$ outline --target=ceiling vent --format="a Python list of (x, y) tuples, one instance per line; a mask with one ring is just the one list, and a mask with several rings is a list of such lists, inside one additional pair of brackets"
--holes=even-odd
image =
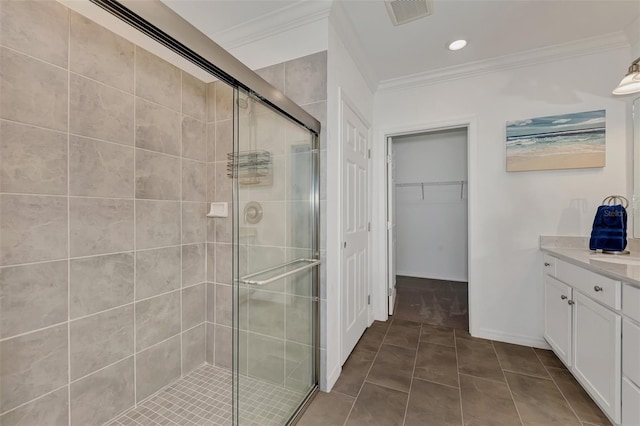
[(431, 0), (384, 0), (393, 25), (401, 25), (432, 14), (432, 4)]

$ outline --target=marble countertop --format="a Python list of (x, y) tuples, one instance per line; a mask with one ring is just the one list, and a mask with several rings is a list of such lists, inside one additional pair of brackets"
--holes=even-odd
[(542, 245), (541, 250), (560, 259), (599, 274), (628, 283), (636, 287), (640, 287), (640, 254), (634, 253), (627, 255), (608, 255), (614, 258), (627, 259), (639, 263), (630, 264), (612, 263), (597, 258), (605, 256), (601, 253), (595, 253), (590, 251), (586, 248), (568, 247), (560, 247), (555, 245), (547, 246)]

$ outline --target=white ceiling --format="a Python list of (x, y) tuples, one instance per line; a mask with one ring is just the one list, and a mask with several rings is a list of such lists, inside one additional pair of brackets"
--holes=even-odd
[[(367, 64), (374, 83), (490, 59), (617, 33), (622, 37), (640, 33), (640, 0), (434, 0), (433, 15), (399, 26), (391, 24), (383, 0), (338, 0), (362, 51), (363, 59)], [(269, 25), (282, 26), (284, 19), (299, 20), (306, 14), (316, 14), (324, 8), (328, 11), (331, 0), (162, 0), (219, 44), (229, 50), (243, 42), (253, 29), (264, 32)], [(453, 52), (446, 50), (446, 43), (457, 38), (466, 38), (470, 43), (464, 50)]]

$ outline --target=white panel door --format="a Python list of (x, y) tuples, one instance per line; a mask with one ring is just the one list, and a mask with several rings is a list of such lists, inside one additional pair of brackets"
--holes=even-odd
[(544, 279), (544, 337), (551, 346), (556, 354), (567, 366), (571, 365), (572, 356), (571, 358), (572, 309), (570, 303), (572, 299), (572, 289), (565, 284), (545, 274)]
[(368, 307), (369, 231), (368, 227), (369, 209), (368, 181), (369, 177), (369, 129), (347, 103), (343, 101), (342, 106), (341, 134), (343, 150), (343, 178), (344, 178), (342, 211), (343, 217), (343, 264), (342, 303), (342, 363), (346, 360), (366, 328), (368, 320)]
[(387, 240), (388, 262), (388, 314), (393, 315), (396, 297), (397, 250), (396, 215), (396, 193), (395, 189), (396, 179), (396, 157), (394, 148), (392, 138), (387, 138), (387, 185), (387, 222), (388, 236)]

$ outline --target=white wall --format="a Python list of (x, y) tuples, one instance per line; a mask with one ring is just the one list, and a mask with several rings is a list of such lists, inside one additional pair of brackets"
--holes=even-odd
[[(596, 207), (607, 194), (631, 194), (631, 115), (628, 100), (612, 97), (611, 92), (632, 59), (628, 48), (560, 60), (401, 90), (377, 93), (375, 101), (376, 144), (374, 157), (383, 155), (385, 135), (409, 128), (429, 127), (457, 121), (472, 121), (470, 156), (469, 274), (471, 334), (509, 342), (544, 346), (542, 309), (541, 256), (538, 246), (538, 235), (588, 235)], [(510, 120), (599, 109), (606, 109), (607, 128), (606, 167), (594, 169), (506, 173), (505, 168), (505, 121)], [(375, 161), (377, 186), (384, 177), (382, 159)], [(374, 187), (375, 211), (384, 209), (384, 201)], [(384, 272), (379, 269), (374, 275), (384, 277)], [(379, 233), (376, 238), (380, 241), (384, 235)], [(383, 286), (379, 278), (376, 285)]]
[[(444, 186), (428, 186), (396, 187), (397, 275), (457, 281), (467, 281), (467, 208), (466, 185), (448, 185)], [(466, 128), (392, 138), (395, 153), (396, 183), (467, 181), (467, 133)]]

